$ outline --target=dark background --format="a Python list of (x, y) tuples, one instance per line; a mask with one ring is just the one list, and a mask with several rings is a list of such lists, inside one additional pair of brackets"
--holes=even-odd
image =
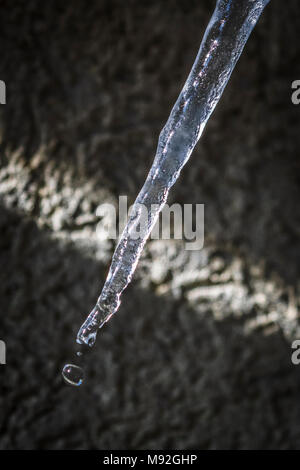
[(24, 2), (1, 1), (0, 37), (1, 43), (0, 78), (7, 83), (7, 104), (0, 107), (0, 269), (0, 336), (7, 344), (7, 366), (0, 366), (0, 449), (83, 449), (300, 448), (300, 368), (291, 364), (291, 341), (300, 337), (298, 308), (299, 302), (300, 209), (299, 108), (291, 103), (291, 81), (300, 78), (298, 45), (300, 22), (298, 0), (271, 1), (254, 30), (226, 90), (199, 143), (170, 196), (170, 202), (205, 204), (205, 246), (201, 252), (186, 252), (181, 242), (150, 241), (117, 315), (99, 334), (97, 344), (90, 356), (86, 383), (79, 390), (65, 386), (59, 373), (65, 361), (71, 359), (77, 330), (99, 295), (113, 249), (113, 243), (96, 243), (97, 206), (126, 194), (132, 203), (143, 182), (154, 156), (158, 135), (191, 67), (215, 2), (194, 0), (176, 1), (111, 0), (107, 1), (40, 2), (31, 0)]

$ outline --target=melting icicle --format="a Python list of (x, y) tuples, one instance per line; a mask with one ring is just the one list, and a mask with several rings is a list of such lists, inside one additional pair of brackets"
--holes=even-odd
[[(166, 201), (170, 189), (177, 179), (182, 168), (188, 160), (210, 116), (218, 102), (251, 32), (269, 0), (218, 0), (214, 12), (204, 35), (198, 54), (185, 84), (172, 110), (166, 125), (160, 133), (156, 155), (152, 166), (144, 184), (134, 204), (132, 213), (124, 230), (114, 253), (108, 275), (102, 291), (96, 305), (79, 330), (77, 337), (77, 343), (92, 346), (95, 342), (98, 329), (102, 327), (119, 308), (121, 294), (131, 280), (145, 243), (157, 220), (158, 216)], [(141, 221), (140, 203), (147, 208), (149, 216), (146, 230), (141, 238), (131, 237), (131, 232), (136, 230)], [(68, 365), (71, 373), (78, 366)]]

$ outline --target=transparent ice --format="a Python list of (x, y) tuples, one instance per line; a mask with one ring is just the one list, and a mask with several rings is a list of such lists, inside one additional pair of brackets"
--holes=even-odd
[[(108, 275), (97, 303), (79, 330), (76, 343), (92, 346), (95, 342), (98, 329), (104, 325), (119, 308), (121, 295), (131, 280), (144, 246), (167, 199), (169, 191), (179, 176), (181, 170), (189, 158), (204, 129), (205, 125), (219, 100), (252, 30), (269, 0), (218, 0), (216, 6), (201, 43), (199, 51), (190, 73), (165, 125), (160, 134), (155, 159), (144, 184), (136, 199), (131, 215), (115, 250)], [(140, 207), (142, 203), (148, 210), (148, 224), (142, 238), (130, 238), (131, 231), (136, 231), (141, 219)], [(74, 374), (79, 373), (74, 365)]]

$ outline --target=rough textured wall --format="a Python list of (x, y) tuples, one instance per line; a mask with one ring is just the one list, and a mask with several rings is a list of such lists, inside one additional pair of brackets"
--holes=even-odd
[(96, 207), (103, 202), (116, 202), (121, 193), (134, 200), (153, 159), (158, 136), (192, 64), (215, 1), (75, 1), (68, 5), (60, 1), (44, 2), (30, 0), (26, 2), (1, 2), (1, 47), (0, 78), (7, 83), (7, 104), (0, 107), (0, 194), (0, 338), (7, 342), (7, 366), (0, 366), (0, 449), (300, 448), (300, 368), (291, 364), (291, 340), (300, 336), (298, 310), (299, 298), (300, 210), (299, 109), (291, 104), (291, 80), (300, 79), (298, 36), (300, 24), (298, 1), (271, 1), (253, 33), (228, 86), (195, 151), (172, 192), (170, 202), (205, 203), (205, 246), (201, 252), (186, 252), (181, 242), (150, 241), (119, 312), (101, 332), (95, 350), (91, 353), (88, 383), (77, 391), (64, 385), (59, 371), (72, 350), (77, 329), (96, 300), (109, 265), (114, 243), (96, 243)]

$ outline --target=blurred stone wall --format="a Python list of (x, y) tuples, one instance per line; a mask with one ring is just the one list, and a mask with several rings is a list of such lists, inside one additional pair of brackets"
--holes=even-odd
[(126, 292), (119, 312), (100, 333), (90, 360), (87, 383), (79, 390), (67, 387), (61, 380), (61, 366), (70, 358), (78, 328), (98, 297), (115, 244), (96, 241), (96, 207), (103, 202), (117, 203), (118, 196), (126, 194), (132, 203), (151, 165), (159, 133), (191, 67), (215, 1), (131, 0), (74, 1), (70, 4), (30, 0), (26, 2), (1, 2), (1, 48), (0, 77), (7, 85), (7, 105), (0, 105), (0, 337), (7, 345), (7, 366), (0, 366), (0, 449), (85, 449), (300, 448), (300, 368), (291, 364), (291, 340), (300, 337), (299, 323), (300, 185), (299, 133), (299, 108), (291, 104), (291, 81), (300, 79), (298, 36), (300, 22), (298, 1), (271, 1), (252, 34), (221, 101), (208, 124), (202, 138), (170, 196), (170, 202), (205, 204), (205, 246), (200, 252), (188, 252), (181, 241), (149, 241), (131, 286)]

